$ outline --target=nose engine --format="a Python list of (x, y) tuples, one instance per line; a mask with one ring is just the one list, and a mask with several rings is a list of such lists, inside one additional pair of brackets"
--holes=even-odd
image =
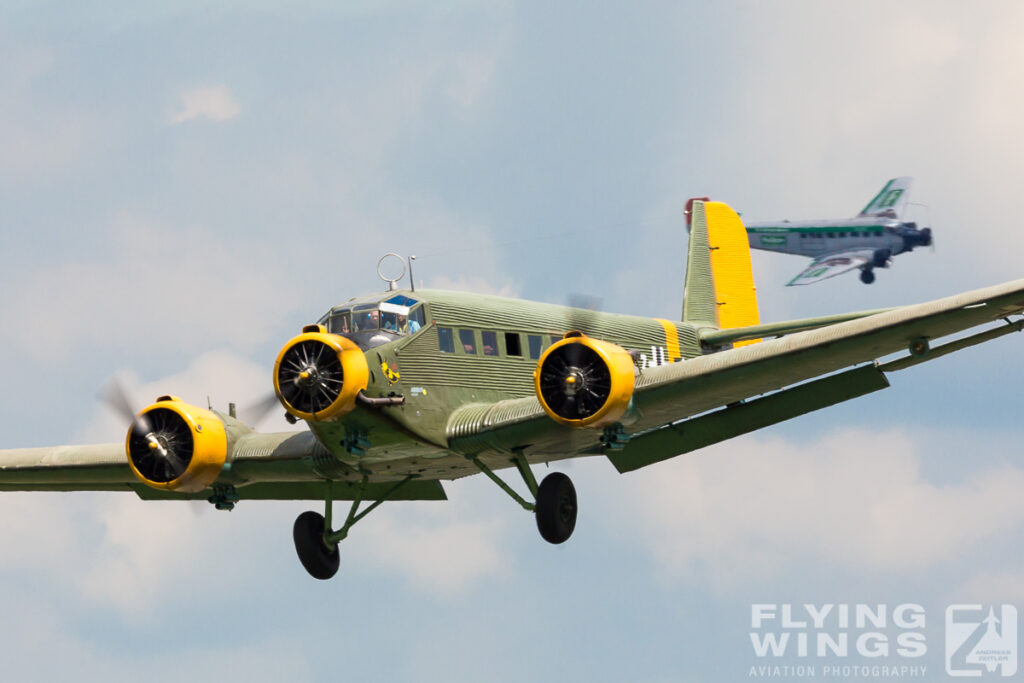
[(904, 223), (900, 232), (904, 245), (904, 250), (909, 251), (918, 246), (928, 247), (933, 244), (932, 228), (928, 227), (918, 229), (916, 223), (911, 222), (909, 223)]
[(632, 397), (634, 386), (634, 362), (626, 350), (612, 343), (588, 337), (578, 332), (570, 332), (565, 338), (548, 348), (540, 359), (534, 373), (535, 391), (545, 411), (555, 421), (575, 427), (602, 427), (616, 422), (625, 412)]
[(186, 403), (175, 397), (164, 396), (138, 414), (127, 434), (126, 450), (130, 467), (139, 480), (153, 488), (187, 493), (201, 491), (215, 481), (224, 465), (227, 452), (227, 442), (224, 424), (214, 413)]
[(278, 398), (290, 415), (303, 420), (322, 421), (332, 420), (352, 410), (355, 406), (357, 395), (368, 385), (369, 369), (363, 352), (355, 343), (345, 337), (328, 333), (322, 325), (311, 325), (304, 328), (302, 333), (285, 344), (278, 355), (274, 369), (274, 387)]

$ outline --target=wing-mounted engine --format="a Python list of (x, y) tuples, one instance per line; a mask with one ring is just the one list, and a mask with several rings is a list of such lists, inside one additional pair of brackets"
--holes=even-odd
[(547, 349), (540, 359), (534, 373), (535, 391), (542, 406), (549, 416), (557, 422), (576, 427), (603, 427), (618, 421), (629, 406), (635, 383), (634, 361), (626, 350), (610, 342), (588, 337), (579, 332), (568, 332), (564, 338)]
[(158, 489), (189, 493), (203, 490), (216, 480), (224, 465), (227, 453), (227, 441), (224, 422), (212, 412), (186, 403), (174, 396), (163, 396), (136, 416), (126, 438), (126, 450), (131, 471), (146, 485)]
[(310, 325), (303, 328), (303, 332), (286, 343), (278, 355), (274, 369), (274, 386), (276, 394), (288, 413), (297, 418), (310, 421), (328, 421), (348, 413), (355, 407), (358, 394), (368, 386), (369, 370), (364, 353), (354, 342), (345, 337), (328, 333), (322, 325)]

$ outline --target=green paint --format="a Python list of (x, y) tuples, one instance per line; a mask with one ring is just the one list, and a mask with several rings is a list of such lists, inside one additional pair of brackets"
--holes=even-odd
[(886, 226), (882, 225), (869, 225), (849, 224), (847, 225), (824, 226), (790, 227), (746, 227), (748, 234), (798, 234), (802, 233), (809, 234), (825, 233), (876, 232), (881, 233), (885, 231)]
[(879, 203), (879, 208), (888, 208), (894, 206), (905, 190), (900, 189), (889, 191), (884, 199)]
[(865, 214), (889, 191), (889, 189), (895, 181), (897, 179), (893, 179), (888, 181), (882, 189), (860, 213)]

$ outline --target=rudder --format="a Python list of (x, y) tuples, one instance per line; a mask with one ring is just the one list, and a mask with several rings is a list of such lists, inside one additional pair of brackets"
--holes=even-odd
[[(760, 322), (752, 270), (748, 237), (740, 217), (725, 202), (693, 201), (690, 217), (690, 239), (683, 307), (683, 321), (710, 324), (722, 329), (729, 329), (756, 325)], [(734, 346), (751, 344), (761, 340), (736, 342)]]

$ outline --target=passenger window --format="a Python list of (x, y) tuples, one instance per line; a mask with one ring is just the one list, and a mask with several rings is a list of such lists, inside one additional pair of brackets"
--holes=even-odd
[(506, 355), (511, 356), (521, 357), (522, 353), (520, 343), (520, 337), (518, 333), (506, 332), (505, 337)]
[(437, 327), (438, 332), (439, 348), (441, 352), (448, 353), (454, 353), (454, 344), (453, 331), (451, 328)]
[(539, 359), (541, 353), (542, 339), (540, 335), (528, 335), (528, 347), (531, 360), (532, 359)]
[(464, 353), (471, 355), (476, 355), (476, 348), (474, 334), (473, 330), (459, 329), (459, 335), (460, 343), (462, 344)]
[(498, 356), (497, 334), (493, 331), (482, 331), (481, 334), (482, 347), (483, 355), (488, 356)]

